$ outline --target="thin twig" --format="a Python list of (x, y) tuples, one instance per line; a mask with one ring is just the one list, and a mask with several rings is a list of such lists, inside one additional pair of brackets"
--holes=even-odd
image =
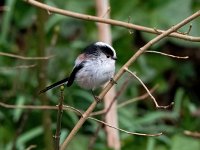
[(145, 52), (151, 53), (155, 53), (159, 54), (170, 57), (180, 59), (188, 59), (190, 57), (188, 56), (177, 56), (170, 54), (165, 53), (156, 51), (152, 51), (149, 50)]
[[(150, 96), (148, 95), (150, 94), (146, 93), (142, 95), (131, 99), (118, 104), (118, 108), (120, 108), (132, 103), (134, 103), (134, 102), (146, 99), (146, 98)], [(151, 94), (152, 93), (156, 90), (156, 89), (158, 86), (157, 85), (155, 86), (151, 89), (149, 90)]]
[(31, 150), (37, 147), (37, 145), (30, 145), (29, 147), (24, 150)]
[[(129, 100), (127, 100), (118, 104), (117, 107), (118, 108), (120, 108), (132, 103), (134, 103), (134, 102), (146, 99), (146, 98), (150, 96), (148, 95), (150, 94), (146, 93), (142, 95), (131, 99)], [(101, 115), (106, 113), (106, 109), (104, 109), (99, 111), (93, 112), (92, 112), (90, 116), (92, 116)], [(154, 87), (151, 89), (150, 90), (151, 93), (153, 93), (157, 87), (156, 85), (155, 87)]]
[(192, 28), (192, 24), (191, 23), (188, 29), (188, 31), (184, 32), (177, 31), (177, 33), (185, 35), (189, 35), (190, 32)]
[(189, 136), (200, 139), (200, 132), (194, 132), (186, 130), (184, 132), (185, 135)]
[(29, 105), (14, 105), (8, 104), (1, 102), (0, 101), (0, 106), (5, 107), (3, 108), (16, 109), (28, 109), (39, 110), (37, 109), (42, 110), (56, 110), (59, 109), (55, 106), (49, 106), (45, 105), (47, 106), (43, 105), (39, 106)]
[(61, 129), (62, 116), (63, 112), (63, 105), (64, 97), (63, 93), (64, 89), (64, 86), (61, 86), (60, 89), (60, 97), (58, 106), (57, 119), (56, 132), (54, 137), (55, 143), (55, 150), (59, 150), (60, 137)]
[(33, 64), (29, 65), (22, 65), (11, 67), (2, 67), (1, 66), (0, 71), (5, 70), (5, 71), (9, 70), (18, 69), (27, 69), (32, 68), (36, 66), (36, 64)]
[[(161, 34), (165, 32), (166, 31), (162, 30), (156, 29), (158, 31), (155, 31), (155, 29), (134, 24), (128, 23), (121, 21), (110, 19), (99, 17), (88, 15), (77, 13), (70, 11), (65, 10), (53, 7), (39, 2), (34, 0), (24, 0), (27, 2), (35, 6), (43, 9), (46, 10), (50, 11), (51, 13), (55, 13), (63, 15), (68, 16), (79, 19), (91, 21), (104, 23), (113, 25), (118, 26), (124, 27), (130, 29), (130, 28), (133, 29), (142, 31), (155, 34)], [(174, 33), (171, 32), (168, 36), (174, 37), (186, 40), (195, 42), (199, 42), (200, 41), (200, 37), (196, 37), (180, 34), (173, 31)]]
[(139, 133), (127, 131), (123, 129), (115, 127), (112, 126), (108, 124), (103, 121), (97, 119), (95, 118), (89, 117), (87, 118), (103, 124), (114, 129), (121, 131), (125, 133), (133, 135), (146, 136), (158, 136), (162, 135), (162, 133), (150, 134)]
[(109, 7), (108, 7), (105, 13), (99, 17), (105, 18), (106, 15), (110, 13), (111, 8)]
[(19, 59), (26, 60), (46, 60), (51, 58), (55, 56), (54, 55), (41, 57), (27, 57), (14, 54), (2, 52), (0, 52), (1, 57), (2, 56), (5, 56)]
[[(23, 106), (17, 105), (11, 105), (0, 102), (0, 106), (7, 108), (11, 108), (11, 109), (15, 108), (22, 109), (35, 109), (52, 110), (60, 110), (59, 105), (57, 106), (59, 107), (55, 106), (40, 106), (24, 105)], [(124, 132), (128, 134), (136, 135), (145, 136), (159, 136), (163, 133), (150, 134), (146, 134), (140, 133), (130, 132), (120, 128), (114, 127), (106, 123), (105, 122), (92, 117), (88, 117), (88, 119), (90, 119), (105, 125), (117, 130)], [(83, 112), (82, 112), (79, 110), (73, 107), (65, 105), (62, 105), (64, 111), (65, 110), (69, 110), (75, 112), (77, 115), (82, 116), (83, 116)], [(59, 137), (57, 133), (60, 133), (56, 131), (56, 137)]]
[[(118, 130), (122, 132), (124, 132), (128, 134), (134, 135), (145, 136), (158, 136), (162, 135), (162, 133), (150, 134), (139, 133), (127, 131), (123, 129), (112, 126), (103, 121), (97, 119), (92, 117), (88, 117), (88, 119), (90, 119), (105, 125), (114, 129)], [(83, 116), (82, 112), (80, 110), (73, 108), (73, 111), (77, 113), (75, 114), (81, 115), (79, 116)]]
[[(8, 104), (1, 102), (0, 101), (0, 106), (5, 108), (14, 109), (25, 109), (40, 110), (56, 110), (60, 109), (58, 107), (58, 105), (54, 106), (44, 105), (39, 106), (29, 105), (16, 105)], [(82, 115), (83, 112), (82, 111), (75, 108), (71, 106), (63, 105), (63, 109), (65, 110), (69, 110), (73, 112), (75, 112), (79, 115)]]
[[(163, 133), (149, 134), (140, 133), (130, 132), (120, 128), (114, 127), (106, 123), (105, 122), (92, 117), (88, 117), (88, 119), (90, 119), (105, 125), (112, 128), (126, 133), (134, 135), (149, 136), (159, 136)], [(80, 110), (73, 108), (73, 110), (71, 110), (80, 116), (83, 116), (83, 114)]]
[(190, 24), (188, 31), (183, 34), (188, 35), (189, 35), (190, 32), (192, 28), (192, 24)]
[[(117, 130), (130, 134), (134, 135), (147, 136), (159, 136), (163, 133), (150, 134), (146, 134), (140, 133), (130, 132), (120, 128), (114, 127), (106, 123), (105, 122), (92, 117), (88, 117), (88, 119), (90, 119), (105, 125)], [(83, 115), (81, 111), (77, 109), (73, 108), (73, 111), (77, 113), (78, 115), (82, 116)]]
[(76, 113), (77, 115), (82, 116), (82, 115), (84, 112), (75, 108), (71, 106), (65, 105), (63, 105), (63, 107), (65, 110), (69, 110)]
[[(133, 34), (133, 29), (129, 28), (128, 32), (129, 30), (129, 34)], [(129, 24), (131, 20), (131, 16), (129, 16), (128, 18), (128, 22)]]
[(172, 104), (173, 106), (173, 102), (169, 105), (165, 106), (161, 106), (159, 105), (154, 97), (143, 82), (142, 81), (137, 75), (128, 69), (126, 68), (125, 70), (133, 76), (140, 82), (147, 92), (152, 99), (157, 109), (158, 108), (164, 108), (165, 109), (171, 106)]

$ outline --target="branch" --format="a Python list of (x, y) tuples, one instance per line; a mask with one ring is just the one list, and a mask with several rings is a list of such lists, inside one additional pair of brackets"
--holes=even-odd
[(54, 137), (55, 141), (55, 150), (59, 150), (60, 137), (61, 125), (62, 120), (63, 106), (64, 97), (63, 93), (64, 89), (64, 86), (61, 86), (60, 89), (60, 97), (58, 106), (57, 119), (56, 132)]
[[(146, 99), (148, 96), (149, 98), (149, 93), (146, 93), (142, 95), (129, 100), (123, 102), (118, 105), (118, 108), (120, 108), (132, 103), (134, 103), (134, 102)], [(157, 86), (153, 87), (149, 92), (152, 93), (154, 92), (157, 87)]]
[(154, 136), (158, 136), (162, 135), (162, 133), (150, 134), (139, 133), (127, 131), (123, 129), (112, 126), (108, 124), (103, 121), (96, 119), (97, 118), (88, 117), (88, 119), (90, 119), (105, 125), (109, 127), (120, 131), (125, 133), (133, 135), (146, 136), (152, 136), (150, 137)]
[[(143, 95), (133, 98), (129, 100), (127, 100), (118, 104), (117, 107), (118, 108), (120, 108), (132, 103), (134, 103), (134, 102), (146, 99), (148, 96), (149, 98), (149, 94), (148, 93), (144, 93)], [(93, 116), (105, 114), (108, 110), (106, 109), (105, 109), (91, 113), (90, 117), (91, 116)], [(155, 87), (153, 87), (150, 91), (152, 94), (154, 92), (157, 87), (156, 85)]]
[(5, 70), (5, 71), (13, 69), (27, 69), (32, 68), (36, 66), (36, 64), (33, 64), (29, 65), (20, 65), (12, 67), (0, 67), (0, 70)]
[[(111, 88), (114, 84), (113, 80), (114, 82), (118, 81), (121, 76), (126, 72), (126, 68), (127, 68), (142, 54), (150, 47), (173, 32), (176, 31), (183, 26), (196, 18), (200, 16), (200, 11), (197, 12), (187, 18), (176, 25), (171, 27), (171, 28), (159, 35), (150, 41), (145, 45), (138, 50), (125, 64), (117, 73), (114, 77), (112, 82), (111, 80), (98, 96), (99, 99), (102, 99), (105, 95)], [(87, 119), (95, 108), (97, 104), (97, 102), (95, 99), (93, 102), (85, 112), (72, 130), (67, 137), (64, 142), (61, 146), (61, 150), (62, 150), (66, 149), (69, 143)]]
[[(165, 32), (164, 30), (155, 29), (142, 26), (129, 23), (128, 23), (121, 21), (99, 17), (88, 15), (77, 13), (70, 11), (65, 10), (53, 7), (39, 2), (34, 0), (24, 0), (27, 2), (37, 7), (47, 10), (47, 12), (51, 12), (67, 16), (79, 19), (91, 21), (104, 23), (113, 25), (118, 26), (124, 27), (128, 29), (133, 29), (142, 31), (155, 34), (161, 34)], [(200, 37), (196, 37), (185, 35), (178, 33), (174, 32), (175, 30), (168, 34), (168, 36), (174, 37), (185, 40), (189, 41), (198, 42), (200, 41)], [(175, 33), (172, 33), (173, 32)]]
[[(120, 131), (125, 133), (133, 135), (146, 136), (158, 136), (162, 135), (162, 133), (150, 134), (139, 133), (127, 131), (123, 129), (115, 127), (105, 122), (92, 117), (88, 117), (88, 119), (90, 119), (102, 124), (103, 124), (109, 127)], [(75, 108), (74, 107), (72, 111), (76, 113), (77, 115), (82, 116), (83, 116), (82, 112), (79, 110)], [(65, 107), (64, 105), (63, 107)]]
[(173, 105), (175, 103), (173, 102), (170, 104), (166, 106), (162, 106), (158, 105), (158, 104), (155, 98), (154, 97), (145, 85), (139, 77), (138, 77), (132, 72), (128, 69), (125, 69), (125, 70), (138, 80), (140, 82), (147, 92), (152, 99), (157, 109), (158, 108), (164, 108), (165, 109)]
[[(1, 102), (0, 101), (0, 106), (5, 107), (3, 108), (16, 109), (24, 109), (39, 110), (57, 110), (59, 109), (58, 106), (59, 105), (55, 106), (43, 105), (39, 106), (29, 105), (16, 105), (8, 104)], [(82, 115), (83, 112), (82, 111), (75, 108), (71, 106), (65, 105), (63, 105), (63, 109), (65, 110), (69, 110), (73, 112), (75, 112), (80, 115)]]
[(1, 102), (0, 101), (0, 106), (5, 107), (3, 108), (16, 109), (29, 109), (38, 110), (36, 109), (43, 110), (56, 110), (59, 108), (55, 106), (43, 105), (39, 106), (29, 105), (16, 105), (18, 106), (14, 105), (8, 104)]
[(149, 53), (154, 53), (159, 54), (170, 57), (180, 59), (188, 59), (190, 57), (188, 56), (177, 56), (165, 53), (156, 51), (152, 51), (148, 50), (149, 51), (145, 51)]
[(9, 57), (16, 58), (24, 60), (46, 60), (51, 58), (55, 56), (54, 55), (41, 57), (27, 57), (13, 54), (9, 53), (1, 52), (0, 53), (1, 56), (5, 56)]
[(29, 147), (24, 150), (31, 150), (37, 147), (37, 145), (30, 145)]
[[(25, 105), (13, 105), (7, 104), (0, 102), (0, 106), (7, 108), (16, 109), (32, 109), (37, 110), (35, 109), (50, 110), (60, 110), (59, 105), (55, 106), (41, 106)], [(159, 136), (163, 133), (149, 134), (139, 133), (127, 131), (123, 129), (112, 126), (106, 123), (105, 122), (92, 117), (88, 117), (88, 119), (90, 119), (100, 123), (117, 130), (124, 132), (128, 134), (143, 136)], [(71, 106), (63, 105), (62, 104), (63, 110), (69, 110), (76, 113), (77, 115), (82, 116), (83, 116), (83, 112)], [(60, 137), (58, 135), (59, 132), (56, 131), (57, 133), (56, 132), (56, 137)], [(59, 129), (57, 130), (59, 131)]]
[(189, 136), (200, 139), (200, 132), (194, 132), (186, 130), (184, 132), (185, 135)]

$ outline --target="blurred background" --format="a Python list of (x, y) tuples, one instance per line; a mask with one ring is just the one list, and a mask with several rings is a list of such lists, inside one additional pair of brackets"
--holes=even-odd
[[(42, 60), (12, 58), (7, 56), (0, 55), (0, 148), (5, 150), (16, 149), (20, 150), (36, 146), (36, 149), (52, 149), (52, 134), (55, 134), (57, 110), (40, 110), (8, 108), (3, 107), (2, 103), (13, 105), (50, 105), (54, 106), (58, 104), (59, 94), (59, 89), (55, 89), (47, 92), (47, 95), (38, 96), (38, 91), (44, 87), (69, 75), (73, 67), (75, 58), (83, 49), (87, 45), (98, 40), (98, 35), (97, 26), (95, 22), (80, 20), (60, 15), (49, 13), (33, 6), (23, 1), (15, 0), (0, 0), (0, 52), (9, 53), (26, 57), (33, 57), (54, 56), (48, 59)], [(200, 142), (199, 138), (195, 138), (184, 134), (185, 129), (194, 132), (199, 132), (200, 122), (200, 94), (199, 90), (200, 82), (200, 43), (187, 41), (173, 38), (166, 38), (149, 49), (175, 55), (182, 56), (189, 56), (189, 59), (175, 59), (161, 55), (152, 53), (145, 53), (129, 68), (138, 75), (147, 86), (150, 89), (158, 85), (153, 94), (160, 105), (167, 105), (174, 101), (174, 106), (166, 110), (156, 109), (152, 101), (149, 97), (142, 101), (132, 103), (123, 107), (118, 108), (119, 127), (132, 132), (149, 133), (156, 133), (163, 132), (163, 136), (153, 137), (135, 136), (120, 132), (120, 141), (122, 150), (128, 150), (132, 149), (143, 150), (200, 150)], [(166, 30), (195, 12), (200, 9), (200, 0), (150, 0), (146, 1), (136, 0), (122, 1), (114, 0), (110, 0), (110, 5), (111, 9), (110, 14), (111, 18), (153, 28)], [(116, 26), (111, 26), (112, 32), (112, 42), (118, 56), (117, 66), (117, 70), (142, 46), (155, 37), (155, 35), (139, 31), (131, 30)], [(69, 105), (81, 110), (86, 110), (93, 100), (91, 92), (80, 89), (78, 86), (74, 85), (70, 88), (64, 90), (65, 104)], [(79, 0), (71, 0), (61, 1), (45, 0), (43, 3), (63, 9), (91, 15), (96, 15), (95, 0), (90, 0), (85, 1)], [(125, 81), (129, 80), (125, 90), (117, 99), (118, 104), (147, 93), (139, 82), (125, 74), (118, 82), (116, 86), (117, 91), (121, 89)], [(88, 120), (83, 126), (75, 138), (70, 144), (70, 149), (79, 150), (83, 150), (88, 149), (89, 143), (95, 132), (98, 125), (95, 121)], [(75, 125), (79, 118), (75, 113), (68, 111), (64, 111), (62, 121), (61, 142)], [(108, 150), (104, 128), (102, 128), (98, 134), (96, 142), (91, 148), (95, 150)], [(200, 18), (192, 21), (192, 28), (189, 34), (195, 36), (200, 36)], [(178, 31), (184, 32), (188, 31), (190, 24), (188, 24)], [(95, 111), (103, 109), (103, 104), (99, 104)], [(96, 117), (101, 120), (101, 115)]]

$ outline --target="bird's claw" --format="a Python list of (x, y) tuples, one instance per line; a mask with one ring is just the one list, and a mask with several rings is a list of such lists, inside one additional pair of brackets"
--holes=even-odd
[(112, 84), (117, 84), (117, 82), (112, 78), (111, 77), (110, 82), (112, 82)]

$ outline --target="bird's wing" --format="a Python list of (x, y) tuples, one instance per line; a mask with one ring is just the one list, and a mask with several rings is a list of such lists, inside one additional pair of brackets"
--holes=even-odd
[(83, 68), (85, 61), (82, 61), (82, 62), (74, 67), (71, 74), (70, 74), (67, 84), (68, 87), (70, 87), (73, 83), (75, 79), (77, 72), (82, 68)]

